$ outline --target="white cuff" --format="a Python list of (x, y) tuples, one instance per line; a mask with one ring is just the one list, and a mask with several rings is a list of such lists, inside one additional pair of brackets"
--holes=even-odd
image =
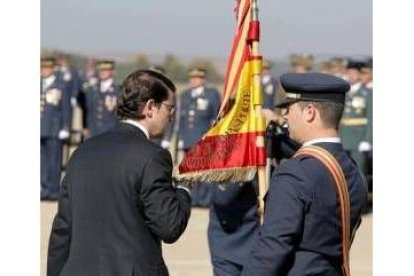
[(361, 141), (363, 142), (360, 142), (358, 149), (359, 152), (363, 152), (370, 151), (372, 150), (372, 146), (369, 142), (365, 141)]

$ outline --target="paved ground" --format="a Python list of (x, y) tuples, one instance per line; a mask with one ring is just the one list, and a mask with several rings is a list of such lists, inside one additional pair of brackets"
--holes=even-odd
[[(170, 276), (212, 276), (212, 272), (207, 242), (208, 210), (202, 209), (194, 209), (187, 229), (183, 236), (179, 240), (176, 244), (170, 245), (164, 245), (163, 250), (165, 260), (170, 272)], [(351, 252), (351, 274), (354, 276), (368, 276), (372, 275), (372, 215), (365, 216), (354, 241)], [(45, 275), (47, 244), (53, 218), (57, 207), (56, 203), (49, 203), (41, 202), (41, 276)]]

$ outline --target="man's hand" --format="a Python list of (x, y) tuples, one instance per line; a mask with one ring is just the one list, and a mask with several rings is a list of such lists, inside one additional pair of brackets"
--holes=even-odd
[(280, 115), (273, 111), (269, 109), (262, 109), (262, 114), (265, 118), (267, 123), (270, 121), (274, 121), (276, 124), (281, 125), (282, 125), (284, 121), (281, 115)]

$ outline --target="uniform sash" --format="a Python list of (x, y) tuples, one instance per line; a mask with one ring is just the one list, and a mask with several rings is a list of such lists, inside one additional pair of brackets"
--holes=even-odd
[(324, 164), (324, 165), (329, 171), (335, 182), (337, 198), (338, 198), (340, 206), (340, 213), (342, 236), (342, 255), (343, 259), (342, 268), (344, 276), (349, 276), (350, 274), (349, 256), (350, 246), (350, 199), (345, 177), (341, 167), (337, 161), (331, 153), (324, 149), (320, 147), (316, 146), (306, 146), (298, 150), (294, 157), (299, 156), (305, 155), (314, 157)]

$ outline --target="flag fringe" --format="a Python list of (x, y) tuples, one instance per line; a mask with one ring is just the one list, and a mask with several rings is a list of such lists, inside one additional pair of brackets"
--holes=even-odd
[(236, 168), (228, 168), (207, 170), (188, 173), (180, 174), (177, 172), (175, 172), (173, 178), (179, 182), (183, 182), (191, 184), (195, 184), (197, 182), (212, 182), (222, 184), (226, 184), (234, 182), (247, 182), (253, 180), (254, 177), (257, 171), (257, 167), (248, 167)]

